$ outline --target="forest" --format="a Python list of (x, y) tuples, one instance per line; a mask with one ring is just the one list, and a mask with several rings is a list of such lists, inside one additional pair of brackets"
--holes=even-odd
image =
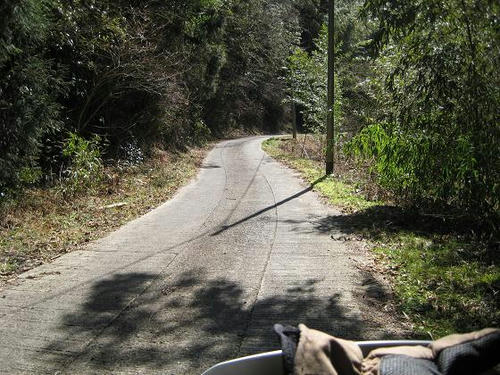
[(142, 1), (110, 1), (8, 0), (1, 5), (0, 40), (1, 99), (0, 148), (0, 188), (3, 196), (32, 184), (52, 184), (65, 179), (92, 177), (103, 161), (132, 158), (148, 154), (153, 146), (168, 149), (177, 149), (225, 135), (234, 128), (276, 133), (284, 123), (283, 98), (285, 94), (284, 67), (292, 47), (303, 43), (310, 46), (322, 23), (323, 13), (315, 1), (242, 1), (238, 0)]
[[(0, 192), (4, 200), (27, 187), (63, 183), (68, 192), (93, 184), (103, 163), (119, 160), (143, 160), (153, 147), (178, 150), (237, 130), (276, 133), (290, 128), (292, 102), (302, 131), (319, 134), (325, 132), (326, 104), (326, 1), (312, 0), (200, 0), (180, 1), (8, 0), (0, 7)], [(368, 161), (378, 183), (408, 205), (474, 217), (490, 229), (498, 227), (500, 166), (498, 111), (499, 91), (498, 2), (487, 0), (412, 1), (336, 0), (335, 5), (335, 113), (337, 153), (347, 154), (351, 159)]]

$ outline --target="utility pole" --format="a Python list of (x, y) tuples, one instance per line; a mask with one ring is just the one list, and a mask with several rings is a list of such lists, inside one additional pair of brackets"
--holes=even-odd
[(328, 75), (327, 98), (327, 120), (326, 153), (326, 175), (332, 174), (334, 169), (334, 0), (329, 0), (328, 11)]
[(292, 117), (293, 135), (293, 139), (297, 140), (297, 124), (296, 109), (296, 105), (294, 101), (292, 101), (291, 112), (292, 110)]

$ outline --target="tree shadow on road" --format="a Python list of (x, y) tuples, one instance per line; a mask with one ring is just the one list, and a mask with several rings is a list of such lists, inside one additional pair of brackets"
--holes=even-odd
[[(331, 233), (334, 240), (339, 233), (342, 240), (353, 239), (366, 239), (377, 240), (389, 236), (406, 233), (428, 238), (434, 238), (441, 236), (454, 236), (474, 240), (472, 229), (464, 220), (437, 215), (430, 215), (420, 214), (414, 211), (395, 206), (383, 205), (377, 205), (348, 214), (329, 215), (320, 217), (312, 216), (299, 220), (284, 220), (285, 222), (295, 225), (295, 231), (303, 233)], [(307, 222), (312, 225), (306, 227), (298, 225)]]
[(268, 211), (272, 210), (301, 196), (313, 190), (316, 185), (324, 180), (327, 176), (325, 175), (312, 182), (309, 186), (302, 190), (274, 204), (257, 211), (250, 215), (231, 224), (224, 225), (218, 230), (211, 234), (211, 236), (216, 236), (228, 230), (249, 220), (259, 216)]
[(336, 229), (348, 233), (362, 233), (373, 237), (383, 233), (396, 233), (404, 231), (424, 236), (455, 234), (467, 234), (473, 227), (467, 223), (466, 218), (456, 217), (449, 217), (441, 215), (423, 214), (397, 206), (381, 205), (377, 205), (346, 215), (334, 215), (323, 218), (316, 223), (315, 229), (321, 232), (328, 232)]
[[(50, 343), (46, 348), (48, 352), (66, 350), (69, 342), (92, 330), (96, 338), (90, 345), (77, 348), (64, 369), (71, 372), (142, 371), (151, 372), (160, 370), (166, 373), (198, 373), (218, 362), (239, 356), (280, 348), (272, 330), (272, 324), (277, 323), (295, 325), (301, 323), (336, 335), (355, 339), (363, 337), (365, 325), (358, 316), (350, 313), (348, 308), (340, 304), (341, 295), (318, 296), (315, 289), (316, 280), (312, 279), (292, 284), (286, 292), (260, 299), (254, 304), (255, 295), (242, 285), (227, 278), (212, 278), (202, 270), (196, 269), (181, 275), (172, 281), (153, 282), (155, 276), (147, 273), (129, 273), (117, 275), (95, 283), (85, 303), (64, 317), (59, 324), (61, 339)], [(133, 297), (142, 292), (139, 297)]]
[(467, 222), (468, 218), (456, 217), (448, 217), (440, 215), (426, 215), (394, 206), (380, 206), (371, 207), (351, 214), (343, 215), (332, 215), (313, 220), (313, 232), (332, 233), (332, 238), (336, 240), (336, 235), (340, 234), (341, 239), (356, 239), (383, 240), (401, 235), (417, 236), (428, 239), (437, 244), (444, 244), (455, 241), (463, 243), (470, 250), (461, 252), (457, 256), (466, 261), (479, 261), (485, 265), (498, 264), (498, 257), (499, 243), (497, 239), (498, 234), (492, 233), (491, 237), (482, 238), (479, 231), (475, 231), (474, 227)]

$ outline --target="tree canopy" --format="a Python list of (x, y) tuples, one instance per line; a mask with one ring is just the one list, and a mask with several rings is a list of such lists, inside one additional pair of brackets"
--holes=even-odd
[[(87, 139), (98, 134), (102, 139), (103, 150), (108, 157), (120, 157), (121, 150), (131, 144), (146, 150), (153, 145), (168, 147), (181, 147), (201, 141), (211, 135), (221, 135), (234, 128), (278, 130), (284, 121), (282, 102), (284, 90), (282, 71), (292, 47), (301, 42), (301, 35), (314, 35), (322, 21), (317, 2), (309, 0), (280, 1), (206, 0), (174, 1), (98, 0), (9, 0), (1, 4), (0, 41), (0, 147), (0, 190), (24, 183), (27, 176), (43, 176), (46, 180), (55, 179), (65, 160), (62, 150), (71, 132)], [(313, 25), (306, 33), (305, 28), (311, 21)]]

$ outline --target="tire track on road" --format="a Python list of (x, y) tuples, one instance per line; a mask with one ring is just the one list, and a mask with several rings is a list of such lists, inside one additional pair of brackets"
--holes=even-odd
[(241, 350), (244, 340), (247, 338), (249, 329), (253, 321), (253, 317), (256, 306), (260, 296), (263, 285), (265, 275), (269, 265), (272, 253), (273, 253), (274, 247), (276, 241), (279, 218), (277, 201), (275, 193), (267, 177), (263, 173), (262, 175), (266, 182), (266, 183), (270, 190), (273, 197), (274, 205), (275, 216), (274, 225), (274, 231), (272, 239), (264, 266), (260, 277), (258, 290), (255, 298), (253, 301), (248, 320), (243, 334), (240, 341), (237, 352), (239, 357), (241, 355)]

